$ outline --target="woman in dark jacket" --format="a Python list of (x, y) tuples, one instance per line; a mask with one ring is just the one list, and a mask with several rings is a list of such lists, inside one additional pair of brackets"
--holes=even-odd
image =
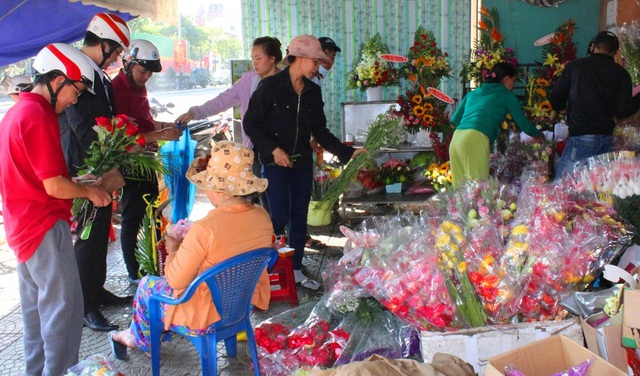
[(269, 186), (266, 192), (269, 202), (271, 219), (276, 233), (281, 232), (289, 222), (289, 246), (295, 249), (293, 260), (295, 280), (303, 286), (315, 290), (319, 288), (318, 283), (310, 279), (302, 273), (302, 261), (307, 230), (307, 215), (313, 181), (313, 167), (312, 150), (309, 143), (311, 135), (328, 151), (338, 156), (341, 162), (345, 163), (364, 149), (356, 150), (343, 144), (327, 130), (320, 87), (309, 80), (318, 72), (320, 60), (327, 58), (317, 38), (309, 35), (299, 35), (291, 41), (286, 59), (290, 66), (282, 71), (270, 77), (263, 79), (251, 99), (243, 120), (243, 128), (254, 143), (263, 166), (263, 177), (269, 179)]

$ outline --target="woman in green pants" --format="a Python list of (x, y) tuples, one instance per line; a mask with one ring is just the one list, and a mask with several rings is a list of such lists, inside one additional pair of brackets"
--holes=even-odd
[(503, 62), (495, 64), (485, 83), (465, 96), (455, 112), (451, 121), (456, 127), (452, 140), (449, 147), (451, 172), (454, 187), (464, 180), (479, 179), (485, 179), (489, 177), (489, 158), (490, 148), (498, 135), (500, 126), (509, 114), (521, 130), (533, 137), (542, 137), (542, 133), (525, 117), (519, 101), (512, 91), (517, 78), (517, 69), (510, 63)]

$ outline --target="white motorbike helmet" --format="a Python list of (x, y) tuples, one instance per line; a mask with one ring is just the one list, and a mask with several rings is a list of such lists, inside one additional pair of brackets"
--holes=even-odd
[(6, 94), (8, 95), (13, 94), (17, 94), (22, 91), (29, 91), (32, 87), (32, 83), (31, 78), (25, 75), (17, 75), (7, 79), (6, 82), (7, 87)]
[(131, 41), (129, 51), (125, 58), (130, 64), (138, 64), (150, 71), (156, 73), (162, 70), (159, 51), (155, 44), (149, 41), (141, 39), (136, 39)]
[[(73, 47), (63, 43), (55, 43), (48, 45), (37, 54), (33, 62), (32, 66), (36, 73), (36, 78), (41, 75), (53, 72), (64, 75), (67, 80), (71, 82), (80, 82), (84, 84), (88, 92), (94, 95), (93, 84), (94, 71), (88, 57)], [(51, 104), (55, 108), (57, 96), (64, 86), (61, 86), (54, 92), (47, 80), (46, 84), (51, 96)]]
[(116, 14), (106, 13), (97, 13), (92, 19), (86, 29), (102, 39), (110, 40), (118, 43), (122, 47), (125, 52), (127, 51), (130, 43), (130, 31), (128, 26), (124, 20)]

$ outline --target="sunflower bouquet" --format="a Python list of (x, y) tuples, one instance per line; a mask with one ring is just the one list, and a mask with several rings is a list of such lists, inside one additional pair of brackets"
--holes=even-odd
[(477, 27), (480, 31), (480, 36), (472, 53), (470, 61), (463, 65), (463, 69), (461, 73), (463, 81), (469, 80), (475, 82), (476, 86), (482, 84), (490, 74), (494, 65), (500, 62), (508, 62), (517, 67), (518, 62), (515, 55), (515, 51), (511, 48), (505, 48), (504, 43), (505, 38), (500, 31), (499, 24), (499, 15), (495, 7), (490, 12), (486, 7), (482, 6), (480, 12), (481, 16)]
[(411, 86), (404, 94), (399, 96), (397, 100), (399, 108), (396, 112), (397, 116), (402, 116), (405, 129), (411, 133), (415, 133), (422, 129), (432, 129), (449, 121), (445, 103), (432, 96), (427, 89), (438, 86), (442, 78), (449, 76), (451, 68), (447, 60), (448, 54), (440, 49), (431, 31), (425, 29), (420, 26), (415, 33), (413, 45), (410, 49), (407, 57), (409, 61), (401, 69), (402, 76), (408, 80)]
[(564, 115), (552, 109), (551, 105), (547, 98), (548, 94), (552, 89), (567, 63), (577, 57), (577, 50), (575, 44), (572, 39), (575, 28), (575, 22), (571, 18), (556, 29), (548, 44), (543, 48), (543, 57), (544, 61), (541, 67), (534, 73), (526, 73), (526, 102), (524, 106), (525, 114), (540, 130), (553, 130), (555, 124), (564, 119)]
[(379, 57), (380, 55), (390, 53), (389, 47), (383, 42), (379, 33), (376, 33), (374, 37), (370, 38), (361, 45), (358, 56), (360, 57), (353, 62), (351, 71), (347, 75), (347, 89), (359, 89), (364, 91), (368, 88), (383, 86), (392, 86), (397, 85), (399, 76), (398, 72), (392, 67), (391, 63)]

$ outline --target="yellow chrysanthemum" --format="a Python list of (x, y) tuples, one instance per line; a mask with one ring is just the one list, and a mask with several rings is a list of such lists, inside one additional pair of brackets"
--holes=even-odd
[(446, 232), (450, 230), (453, 226), (453, 222), (449, 221), (445, 221), (440, 225), (441, 230)]
[(439, 236), (436, 241), (436, 247), (441, 248), (442, 248), (448, 245), (451, 241), (451, 240), (450, 236), (446, 234), (443, 234)]
[(515, 227), (514, 227), (512, 231), (512, 235), (516, 235), (514, 236), (520, 235), (524, 235), (528, 234), (529, 230), (527, 226), (523, 225), (519, 225)]

